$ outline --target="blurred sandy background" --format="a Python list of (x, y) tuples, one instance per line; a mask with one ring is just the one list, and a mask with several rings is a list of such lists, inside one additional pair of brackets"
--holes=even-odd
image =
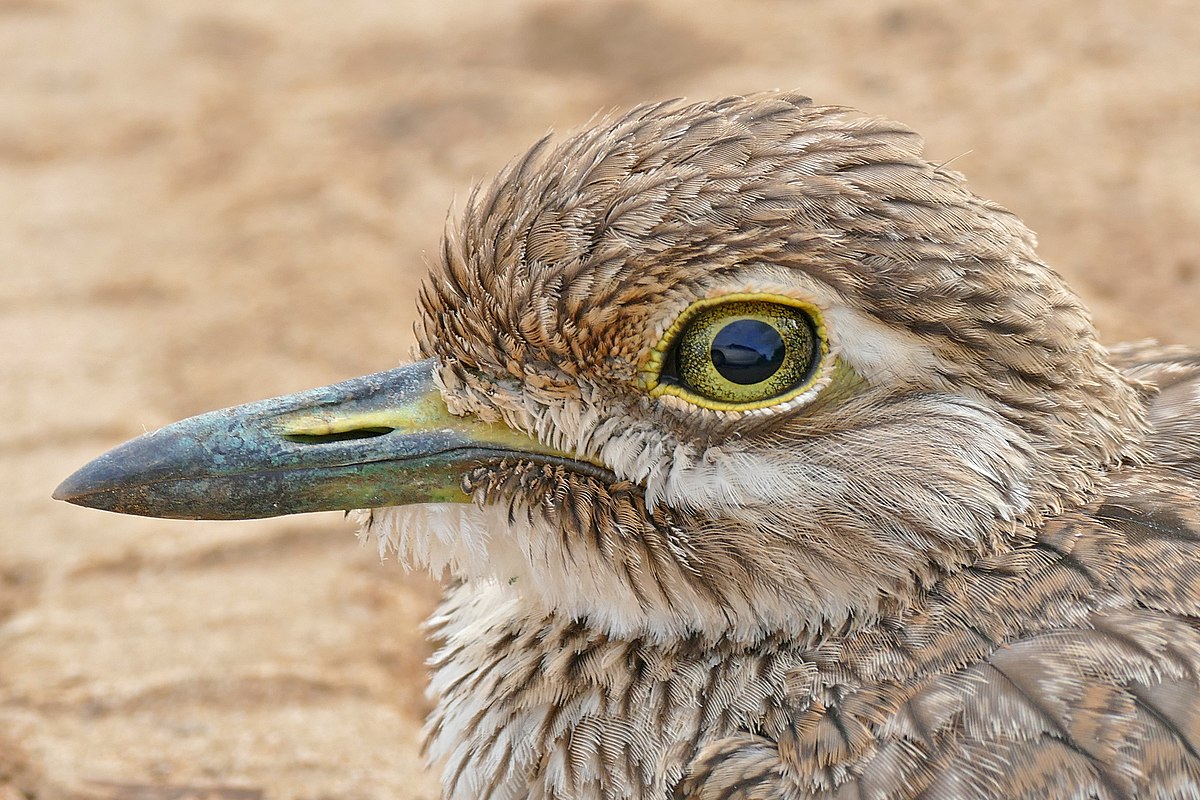
[(72, 798), (434, 798), (434, 781), (418, 765), (425, 645), (417, 628), (436, 595), (432, 582), (380, 562), (336, 513), (253, 523), (169, 523), (88, 512), (48, 500), (55, 483), (78, 465), (120, 441), (186, 415), (390, 367), (410, 352), (415, 286), (436, 248), (448, 205), (547, 130), (581, 126), (595, 111), (668, 96), (708, 97), (777, 86), (890, 115), (927, 134), (929, 155), (971, 175), (973, 188), (1015, 209), (1041, 234), (1042, 252), (1091, 303), (1107, 340), (1146, 337), (1200, 344), (1200, 17), (1193, 0), (1015, 2), (776, 0), (634, 2), (295, 0), (0, 0), (0, 486), (0, 800)]

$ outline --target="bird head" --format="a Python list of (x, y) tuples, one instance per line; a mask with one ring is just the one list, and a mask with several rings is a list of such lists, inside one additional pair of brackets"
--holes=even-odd
[(918, 136), (895, 123), (783, 93), (692, 104), (668, 101), (604, 119), (554, 147), (547, 137), (471, 197), (421, 292), (420, 363), (327, 388), (193, 418), (121, 446), (66, 480), (57, 497), (130, 514), (230, 518), (360, 506), (365, 529), (409, 562), (500, 587), (528, 614), (567, 614), (618, 635), (807, 636), (857, 625), (909, 603), (938, 579), (1019, 541), (1046, 517), (1085, 500), (1114, 465), (1137, 458), (1145, 424), (1139, 389), (1108, 364), (1086, 310), (1057, 274), (1038, 260), (1033, 236), (1013, 214), (968, 192), (960, 175), (925, 160)]

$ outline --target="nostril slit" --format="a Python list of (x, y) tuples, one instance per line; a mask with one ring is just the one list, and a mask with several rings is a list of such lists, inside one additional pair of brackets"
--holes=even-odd
[(375, 438), (393, 432), (395, 428), (385, 427), (367, 427), (324, 434), (283, 434), (282, 438), (298, 444), (318, 444)]

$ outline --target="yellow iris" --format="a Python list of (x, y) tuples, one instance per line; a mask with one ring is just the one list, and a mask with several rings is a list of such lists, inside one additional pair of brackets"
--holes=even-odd
[(738, 294), (700, 301), (687, 308), (651, 353), (642, 371), (642, 381), (653, 397), (671, 393), (704, 407), (726, 410), (744, 410), (774, 405), (799, 395), (812, 384), (827, 348), (818, 310), (795, 299), (771, 295)]

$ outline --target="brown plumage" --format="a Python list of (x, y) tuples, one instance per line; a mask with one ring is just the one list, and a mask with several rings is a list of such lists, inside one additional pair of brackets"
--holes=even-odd
[(436, 639), (428, 756), (443, 772), (445, 797), (466, 800), (800, 800), (804, 798), (1200, 798), (1200, 352), (1143, 345), (1105, 351), (1081, 302), (1035, 254), (1033, 235), (1010, 213), (967, 192), (959, 175), (924, 160), (918, 136), (896, 124), (782, 93), (695, 104), (659, 103), (602, 121), (553, 148), (544, 140), (473, 198), (421, 294), (423, 363), (299, 395), (198, 417), (117, 448), (64, 482), (56, 496), (100, 508), (170, 516), (259, 516), (357, 504), (424, 503), (364, 511), (365, 529), (410, 562), (452, 576), (432, 629)]
[[(1099, 798), (1200, 797), (1200, 354), (1145, 346), (1106, 355), (1080, 302), (1034, 252), (1034, 238), (1012, 214), (967, 192), (960, 176), (923, 160), (919, 138), (899, 125), (788, 95), (769, 94), (709, 103), (648, 105), (574, 136), (552, 151), (544, 141), (472, 200), (422, 295), (424, 355), (438, 358), (445, 397), (453, 410), (504, 422), (612, 468), (618, 479), (608, 483), (560, 468), (515, 464), (479, 469), (468, 480), (482, 510), (442, 526), (438, 541), (476, 537), (477, 556), (440, 550), (409, 511), (372, 513), (375, 531), (459, 577), (437, 619), (431, 754), (443, 764), (448, 798)], [(638, 370), (654, 342), (688, 304), (720, 293), (765, 289), (803, 298), (824, 308), (833, 348), (859, 377), (793, 407), (749, 412), (713, 411), (638, 390)]]

